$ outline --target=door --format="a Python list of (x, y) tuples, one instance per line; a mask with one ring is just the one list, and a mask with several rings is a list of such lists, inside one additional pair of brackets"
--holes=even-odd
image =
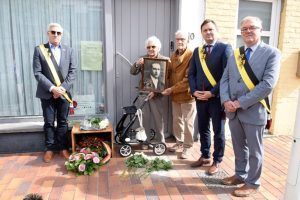
[[(114, 0), (114, 18), (115, 46), (116, 87), (116, 118), (118, 122), (122, 115), (122, 107), (131, 105), (132, 102), (138, 93), (137, 87), (141, 77), (140, 75), (134, 76), (130, 74), (130, 70), (131, 64), (135, 62), (136, 59), (146, 53), (145, 46), (145, 40), (150, 36), (155, 35), (160, 39), (162, 46), (160, 53), (166, 56), (170, 56), (170, 43), (176, 30), (174, 25), (175, 23), (175, 17), (171, 15), (174, 13), (176, 1), (168, 0)], [(168, 110), (166, 114), (169, 122), (170, 122), (170, 111), (171, 109), (170, 104), (167, 104)], [(169, 123), (164, 127), (168, 127), (164, 132), (169, 132), (168, 129), (171, 123)]]

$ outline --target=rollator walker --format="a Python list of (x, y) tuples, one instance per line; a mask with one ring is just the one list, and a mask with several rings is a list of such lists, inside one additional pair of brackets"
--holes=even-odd
[[(143, 97), (138, 95), (133, 102), (131, 106), (123, 107), (123, 113), (122, 117), (118, 123), (116, 129), (115, 142), (121, 145), (119, 152), (121, 156), (126, 157), (133, 153), (132, 145), (137, 144), (146, 145), (153, 149), (154, 154), (159, 156), (164, 154), (167, 148), (164, 143), (154, 143), (150, 142), (155, 138), (155, 130), (151, 129), (148, 141), (147, 137), (144, 127), (143, 129), (142, 114), (142, 109), (149, 100), (149, 96), (145, 97), (144, 99), (138, 99)], [(136, 128), (137, 129), (131, 128), (137, 119), (138, 120), (140, 127)], [(138, 108), (137, 100), (143, 101)], [(145, 122), (148, 123), (150, 122)]]

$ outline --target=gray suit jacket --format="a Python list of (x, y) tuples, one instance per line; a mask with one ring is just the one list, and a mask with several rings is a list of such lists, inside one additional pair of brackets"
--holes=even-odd
[(227, 65), (222, 77), (220, 84), (220, 94), (222, 106), (226, 101), (232, 100), (231, 101), (237, 100), (240, 102), (241, 108), (238, 109), (236, 113), (232, 113), (226, 112), (228, 118), (232, 119), (237, 116), (242, 122), (251, 124), (256, 125), (262, 125), (266, 124), (267, 118), (267, 114), (265, 109), (259, 101), (263, 99), (269, 95), (275, 86), (277, 81), (279, 77), (280, 67), (280, 54), (279, 50), (266, 44), (261, 42), (251, 57), (249, 63), (251, 67), (259, 82), (252, 91), (249, 91), (247, 87), (242, 79), (237, 67), (233, 53), (228, 60)]
[[(49, 99), (52, 97), (52, 93), (49, 90), (51, 86), (55, 85), (53, 78), (47, 63), (38, 45), (35, 49), (33, 59), (33, 69), (34, 75), (38, 83), (37, 87), (36, 96), (37, 97), (43, 99)], [(61, 58), (59, 68), (61, 72), (63, 79), (61, 86), (67, 90), (70, 93), (71, 88), (75, 81), (76, 75), (76, 71), (77, 63), (75, 58), (75, 54), (72, 48), (62, 45), (61, 50)], [(48, 46), (50, 45), (47, 42)]]

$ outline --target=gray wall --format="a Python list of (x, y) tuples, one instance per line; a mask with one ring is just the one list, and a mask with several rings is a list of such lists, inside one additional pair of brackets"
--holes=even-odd
[[(170, 43), (174, 38), (174, 33), (178, 27), (174, 24), (178, 24), (178, 1), (170, 0), (114, 0), (114, 27), (115, 49), (116, 89), (115, 87), (116, 93), (116, 119), (119, 120), (122, 114), (122, 107), (130, 105), (136, 96), (138, 91), (136, 88), (138, 85), (140, 79), (140, 75), (134, 76), (130, 75), (130, 63), (133, 63), (140, 56), (144, 55), (146, 52), (144, 42), (150, 36), (155, 35), (162, 41), (162, 48), (160, 53), (166, 56), (170, 56), (171, 52), (170, 47)], [(167, 102), (166, 107), (168, 107), (166, 114), (170, 122), (171, 110), (170, 106)], [(170, 123), (168, 123), (166, 131), (167, 133), (170, 128)]]

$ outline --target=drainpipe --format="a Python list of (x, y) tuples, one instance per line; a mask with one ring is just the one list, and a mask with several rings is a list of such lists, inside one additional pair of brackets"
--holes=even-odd
[(299, 91), (298, 102), (297, 111), (294, 130), (294, 134), (292, 148), (289, 164), (288, 171), (288, 177), (287, 177), (285, 193), (284, 199), (287, 200), (293, 199), (294, 200), (300, 200), (300, 89)]

